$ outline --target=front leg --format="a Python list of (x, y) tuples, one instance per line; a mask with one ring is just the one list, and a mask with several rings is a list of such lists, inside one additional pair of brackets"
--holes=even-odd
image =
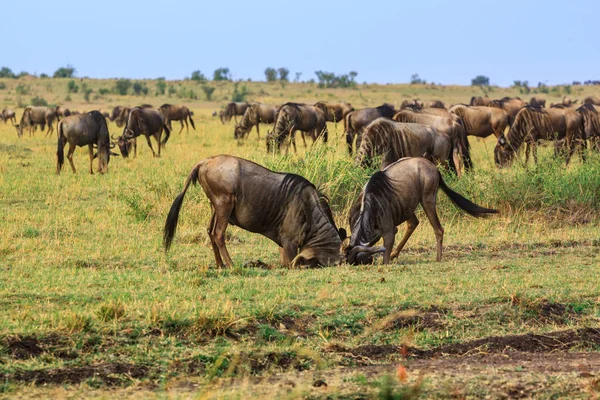
[(145, 136), (147, 140), (148, 145), (150, 148), (152, 152), (154, 158), (158, 157), (157, 156), (153, 148), (151, 141), (150, 136), (146, 135)]
[(395, 239), (395, 232), (398, 230), (394, 228), (395, 229), (388, 230), (383, 236), (383, 238), (385, 250), (383, 258), (383, 264), (389, 264), (391, 260), (391, 255)]
[[(89, 167), (90, 174), (93, 174), (93, 161), (94, 157), (93, 150), (93, 144), (89, 144), (88, 147), (90, 162), (90, 169)], [(98, 172), (100, 172), (100, 158), (98, 155), (99, 163), (98, 168)]]
[[(404, 236), (401, 241), (398, 245), (396, 249), (392, 252), (391, 257), (393, 259), (397, 257), (419, 224), (419, 221), (414, 213), (407, 219), (407, 228)], [(386, 249), (387, 251), (387, 246)]]

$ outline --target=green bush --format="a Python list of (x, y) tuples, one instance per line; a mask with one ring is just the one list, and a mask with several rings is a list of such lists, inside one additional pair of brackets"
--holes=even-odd
[(36, 96), (37, 97), (32, 98), (30, 103), (34, 106), (48, 106), (48, 102), (43, 98)]
[(76, 93), (79, 91), (79, 87), (74, 80), (70, 80), (67, 85), (68, 89), (68, 93)]
[(115, 83), (115, 93), (122, 96), (127, 95), (128, 90), (129, 90), (132, 85), (132, 83), (129, 79), (125, 79), (121, 78), (122, 79), (118, 79)]

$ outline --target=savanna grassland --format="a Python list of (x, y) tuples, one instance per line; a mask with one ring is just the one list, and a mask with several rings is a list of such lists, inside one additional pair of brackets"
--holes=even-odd
[[(148, 96), (99, 95), (101, 89), (115, 86), (111, 80), (75, 80), (93, 90), (88, 103), (80, 92), (67, 94), (67, 79), (35, 79), (3, 80), (0, 101), (22, 114), (19, 102), (26, 104), (35, 96), (76, 110), (109, 109), (116, 105), (183, 103), (192, 108), (197, 129), (180, 134), (178, 121), (161, 159), (153, 159), (144, 139), (139, 141), (137, 159), (111, 158), (108, 175), (87, 174), (88, 152), (80, 147), (75, 152), (76, 175), (66, 166), (60, 176), (55, 175), (56, 136), (18, 137), (12, 125), (0, 123), (0, 397), (190, 398), (418, 398), (593, 398), (600, 394), (600, 155), (591, 153), (584, 164), (577, 156), (568, 167), (554, 157), (550, 146), (541, 149), (540, 164), (497, 170), (492, 161), (493, 139), (471, 140), (476, 170), (461, 178), (445, 175), (448, 185), (479, 204), (500, 209), (499, 216), (478, 220), (459, 212), (441, 192), (437, 204), (445, 233), (443, 262), (435, 263), (435, 236), (425, 216), (419, 213), (421, 224), (393, 265), (340, 266), (311, 269), (280, 268), (277, 245), (258, 235), (230, 226), (227, 245), (236, 267), (217, 270), (206, 231), (211, 207), (199, 186), (188, 190), (173, 248), (167, 255), (162, 248), (162, 230), (167, 213), (192, 166), (203, 157), (223, 153), (248, 158), (274, 170), (301, 173), (328, 194), (338, 226), (347, 227), (348, 208), (371, 172), (357, 169), (347, 155), (341, 125), (329, 124), (331, 142), (305, 149), (300, 140), (298, 155), (266, 155), (264, 138), (267, 126), (240, 143), (233, 139), (233, 123), (225, 125), (210, 115), (231, 99), (233, 83), (215, 84), (214, 100), (208, 102), (197, 82), (167, 82), (173, 95), (154, 95), (154, 81), (146, 81)], [(320, 89), (311, 84), (245, 83), (249, 100), (280, 104), (286, 101), (348, 100), (357, 108), (389, 102), (397, 105), (406, 98), (441, 99), (447, 103), (466, 102), (482, 90), (469, 87), (408, 85), (360, 85), (355, 89)], [(568, 91), (575, 99), (596, 93), (590, 87), (556, 88), (541, 97), (557, 102)], [(491, 98), (520, 94), (513, 89), (492, 88)], [(115, 123), (109, 123), (110, 133), (121, 134)]]

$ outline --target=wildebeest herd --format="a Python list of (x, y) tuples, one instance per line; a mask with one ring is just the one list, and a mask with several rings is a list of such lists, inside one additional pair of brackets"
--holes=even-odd
[[(371, 263), (375, 253), (383, 253), (383, 262), (388, 263), (398, 255), (419, 223), (414, 210), (421, 204), (436, 236), (437, 260), (442, 258), (443, 230), (436, 211), (437, 190), (441, 187), (456, 206), (476, 217), (487, 216), (498, 211), (476, 205), (448, 187), (437, 167), (445, 168), (458, 175), (473, 169), (468, 136), (485, 137), (494, 134), (497, 139), (493, 157), (497, 167), (509, 166), (524, 143), (528, 160), (531, 150), (537, 163), (537, 145), (541, 140), (554, 141), (556, 154), (564, 154), (567, 163), (577, 148), (584, 150), (588, 145), (600, 151), (600, 99), (588, 96), (580, 105), (568, 98), (545, 109), (545, 100), (533, 97), (529, 103), (517, 98), (490, 99), (485, 96), (472, 98), (469, 104), (456, 104), (447, 108), (440, 100), (425, 104), (417, 100), (405, 101), (398, 110), (390, 104), (356, 110), (348, 103), (319, 102), (315, 104), (286, 103), (280, 106), (246, 102), (230, 103), (218, 114), (222, 124), (235, 119), (234, 140), (245, 140), (254, 126), (260, 139), (260, 124), (272, 124), (266, 135), (266, 148), (269, 153), (279, 153), (283, 144), (287, 152), (290, 144), (296, 152), (295, 132), (300, 131), (306, 148), (305, 136), (326, 142), (329, 138), (327, 122), (342, 123), (349, 154), (355, 153), (355, 165), (379, 167), (362, 189), (351, 210), (348, 223), (351, 228), (350, 238), (343, 228), (337, 228), (327, 197), (305, 178), (295, 174), (274, 172), (250, 161), (227, 155), (214, 156), (201, 161), (194, 166), (169, 212), (164, 229), (163, 242), (167, 250), (171, 247), (184, 197), (190, 185), (199, 183), (210, 201), (212, 212), (208, 232), (217, 265), (229, 267), (233, 264), (225, 244), (225, 233), (229, 223), (263, 235), (278, 244), (283, 265), (329, 265), (347, 262), (354, 264)], [(149, 105), (114, 108), (111, 113), (98, 111), (76, 113), (64, 108), (26, 107), (18, 125), (13, 110), (2, 110), (3, 121), (12, 120), (20, 138), (26, 130), (32, 135), (37, 125), (52, 135), (54, 122), (58, 120), (57, 174), (64, 164), (64, 146), (69, 145), (67, 157), (74, 173), (73, 152), (77, 146), (88, 146), (91, 172), (93, 159), (98, 157), (98, 172), (107, 173), (112, 148), (119, 147), (122, 156), (127, 157), (132, 150), (137, 155), (137, 137), (144, 135), (154, 157), (159, 157), (170, 137), (172, 121), (180, 121), (181, 129), (195, 126), (189, 107), (166, 104), (156, 109)], [(107, 118), (124, 129), (118, 138), (109, 136)], [(407, 222), (406, 234), (394, 250), (397, 225)], [(374, 246), (382, 238), (384, 247)], [(151, 138), (158, 144), (155, 152)]]

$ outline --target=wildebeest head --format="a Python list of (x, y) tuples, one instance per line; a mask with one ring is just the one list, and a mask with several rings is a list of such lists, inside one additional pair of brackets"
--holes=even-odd
[(501, 135), (498, 139), (497, 143), (494, 149), (494, 160), (497, 167), (499, 168), (507, 166), (512, 160), (515, 153), (504, 135)]
[(17, 131), (18, 137), (21, 137), (23, 134), (23, 126), (20, 124), (13, 124)]
[(234, 138), (237, 139), (243, 138), (244, 136), (248, 131), (248, 129), (246, 129), (239, 123), (235, 125), (234, 134)]
[(113, 136), (113, 140), (116, 140), (116, 145), (118, 146), (122, 156), (125, 158), (128, 158), (129, 153), (131, 150), (133, 140), (131, 139), (127, 139), (122, 135), (115, 139)]
[(266, 135), (266, 141), (267, 153), (269, 153), (269, 154), (278, 150), (278, 146), (276, 144), (276, 138), (274, 132), (269, 130)]

